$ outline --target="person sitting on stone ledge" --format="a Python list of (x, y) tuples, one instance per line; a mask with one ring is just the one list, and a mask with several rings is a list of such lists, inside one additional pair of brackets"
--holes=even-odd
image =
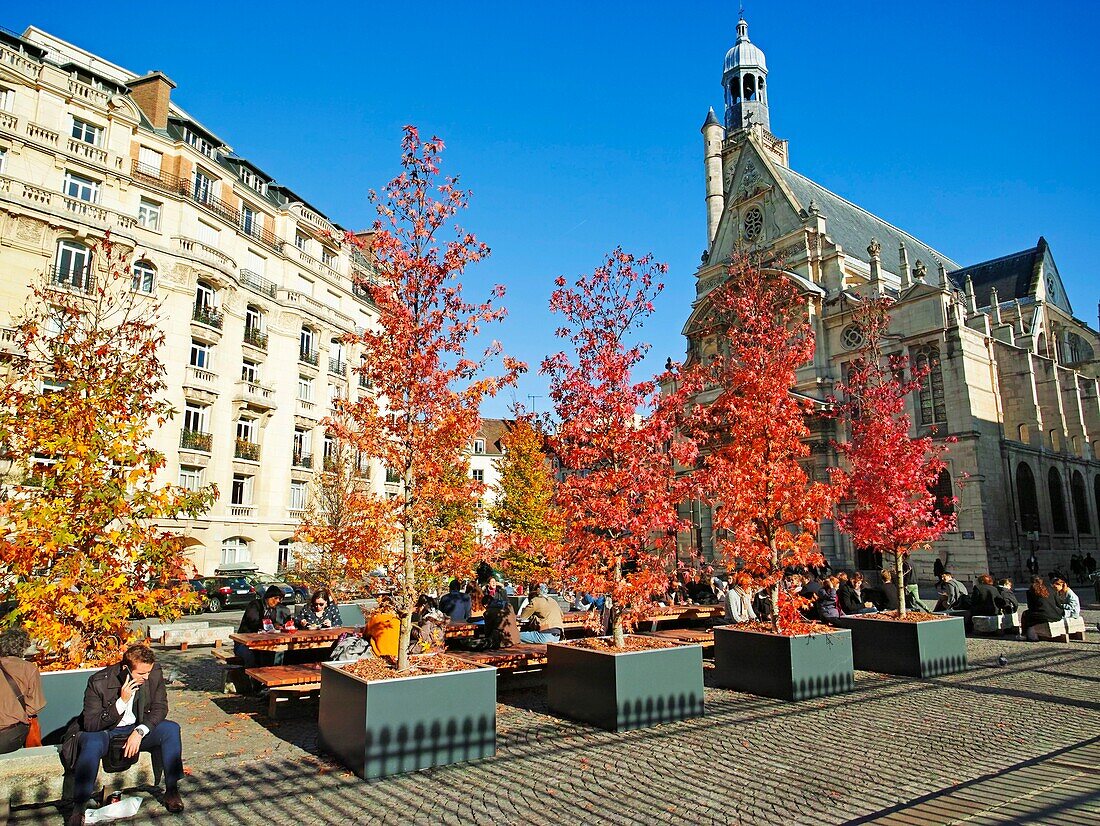
[(1036, 626), (1052, 622), (1061, 622), (1065, 616), (1062, 607), (1055, 596), (1041, 577), (1032, 577), (1032, 583), (1027, 594), (1027, 608), (1023, 618), (1024, 625), (1028, 639), (1032, 641), (1039, 641)]
[(756, 620), (757, 616), (753, 608), (752, 579), (750, 575), (742, 571), (733, 576), (732, 585), (728, 590), (723, 604), (725, 609), (725, 616), (721, 622), (734, 624)]
[(969, 595), (965, 586), (954, 578), (950, 571), (944, 571), (940, 578), (940, 582), (936, 589), (941, 593), (934, 610), (938, 611), (965, 610), (969, 608), (970, 602)]
[(1065, 619), (1081, 619), (1081, 610), (1079, 597), (1076, 594), (1069, 586), (1065, 578), (1061, 577), (1053, 577), (1051, 582), (1056, 598), (1062, 609), (1063, 613)]
[(488, 648), (496, 649), (518, 645), (522, 641), (516, 613), (508, 599), (506, 591), (503, 587), (497, 587), (493, 599), (485, 609), (485, 635), (488, 641)]
[(826, 576), (822, 582), (822, 587), (818, 593), (815, 606), (817, 618), (823, 621), (828, 621), (843, 616), (840, 608), (838, 592), (839, 586), (839, 580), (833, 576)]
[(991, 617), (1000, 615), (1005, 607), (1005, 603), (1000, 591), (994, 584), (992, 576), (988, 574), (981, 574), (970, 596), (970, 610), (973, 615)]
[[(0, 636), (0, 688), (0, 755), (20, 750), (26, 744), (32, 721), (46, 704), (38, 666), (23, 659), (30, 645), (29, 635), (22, 627), (15, 626), (5, 629)], [(41, 745), (40, 739), (35, 745)]]
[(519, 634), (521, 641), (527, 643), (552, 643), (560, 641), (564, 635), (564, 621), (560, 607), (556, 601), (548, 597), (548, 586), (544, 583), (537, 585), (537, 592), (517, 618), (522, 628), (525, 623), (529, 626)]
[(878, 610), (863, 589), (863, 574), (857, 571), (848, 575), (846, 582), (842, 581), (839, 589), (840, 609), (844, 615), (868, 613), (874, 613)]
[(1004, 604), (1003, 613), (1015, 615), (1019, 609), (1019, 602), (1014, 592), (1012, 580), (1005, 578), (998, 581), (998, 590), (1002, 599)]
[(884, 569), (880, 573), (882, 584), (879, 591), (880, 599), (879, 608), (884, 611), (891, 610), (896, 611), (899, 607), (898, 591), (894, 579), (894, 572), (888, 569)]

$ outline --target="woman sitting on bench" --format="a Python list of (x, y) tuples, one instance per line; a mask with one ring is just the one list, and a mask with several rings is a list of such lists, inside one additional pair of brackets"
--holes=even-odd
[(1032, 578), (1032, 584), (1027, 594), (1027, 608), (1023, 620), (1028, 640), (1033, 641), (1040, 640), (1035, 626), (1052, 622), (1062, 622), (1064, 615), (1061, 606), (1042, 578), (1037, 576)]

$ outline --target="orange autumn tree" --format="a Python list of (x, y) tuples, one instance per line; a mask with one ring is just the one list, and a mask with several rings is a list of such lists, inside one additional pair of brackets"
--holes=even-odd
[(739, 567), (753, 578), (754, 589), (768, 591), (774, 632), (785, 634), (797, 633), (803, 628), (800, 600), (779, 587), (786, 567), (820, 565), (824, 561), (817, 544), (818, 522), (829, 515), (833, 500), (832, 487), (810, 480), (802, 464), (809, 455), (807, 418), (811, 412), (809, 401), (793, 393), (797, 370), (812, 360), (815, 339), (806, 318), (805, 302), (789, 279), (775, 270), (765, 269), (744, 254), (737, 254), (729, 267), (727, 280), (708, 297), (710, 313), (704, 325), (694, 333), (701, 339), (714, 336), (720, 345), (709, 363), (701, 365), (712, 401), (695, 409), (690, 431), (698, 438), (702, 461), (698, 472), (702, 489), (713, 509), (717, 548), (730, 572)]
[(525, 416), (516, 420), (501, 439), (503, 455), (497, 463), (498, 481), (495, 487), (495, 500), (488, 513), (488, 518), (496, 532), (494, 539), (499, 549), (502, 569), (514, 581), (526, 584), (548, 580), (553, 570), (549, 562), (553, 547), (561, 538), (560, 519), (553, 505), (554, 477), (546, 452), (546, 439)]
[(115, 659), (134, 636), (129, 620), (136, 615), (174, 619), (196, 599), (186, 581), (192, 566), (184, 556), (182, 535), (163, 524), (183, 515), (195, 517), (208, 509), (217, 493), (213, 486), (194, 491), (156, 482), (166, 458), (150, 446), (154, 427), (163, 427), (175, 412), (164, 398), (164, 366), (158, 353), (165, 339), (158, 326), (158, 308), (153, 297), (138, 292), (128, 263), (131, 251), (107, 238), (92, 252), (94, 264), (62, 260), (36, 285), (16, 324), (17, 349), (0, 384), (0, 439), (22, 477), (0, 504), (0, 569), (3, 573), (3, 597), (15, 603), (3, 622), (23, 624), (36, 642), (40, 661), (50, 669), (100, 665)]
[(550, 394), (558, 427), (548, 436), (549, 449), (560, 461), (564, 478), (556, 487), (553, 502), (563, 523), (562, 541), (552, 546), (554, 565), (563, 581), (581, 590), (609, 597), (612, 638), (617, 649), (625, 647), (625, 629), (654, 593), (665, 590), (677, 533), (682, 527), (676, 504), (688, 497), (688, 477), (676, 478), (676, 464), (690, 465), (694, 458), (693, 443), (677, 436), (677, 423), (695, 386), (672, 365), (660, 376), (636, 381), (633, 375), (649, 346), (633, 339), (638, 329), (654, 311), (653, 300), (664, 287), (657, 279), (668, 269), (647, 256), (638, 259), (618, 248), (592, 273), (569, 285), (559, 277), (549, 306), (564, 318), (556, 334), (571, 343), (574, 353), (560, 352), (543, 360), (542, 371), (550, 376)]
[[(482, 401), (515, 382), (524, 365), (502, 354), (495, 341), (474, 359), (467, 352), (484, 326), (501, 320), (506, 312), (489, 301), (475, 305), (464, 300), (460, 280), (468, 265), (481, 261), (490, 251), (472, 235), (456, 227), (448, 233), (450, 220), (467, 205), (468, 193), (458, 187), (456, 179), (440, 177), (439, 164), (443, 143), (437, 138), (422, 141), (415, 127), (407, 126), (402, 143), (402, 172), (373, 198), (381, 217), (370, 240), (371, 274), (358, 285), (368, 292), (379, 313), (377, 322), (348, 340), (362, 348), (362, 364), (356, 368), (372, 391), (344, 407), (349, 423), (334, 423), (335, 434), (354, 444), (368, 460), (380, 460), (400, 480), (401, 488), (377, 530), (396, 534), (396, 541), (381, 554), (378, 563), (386, 568), (400, 620), (399, 669), (407, 669), (411, 629), (410, 616), (421, 593), (436, 586), (458, 563), (454, 545), (456, 520), (448, 520), (448, 511), (475, 500), (480, 486), (465, 473), (454, 473), (455, 467), (465, 467), (467, 450), (479, 427), (479, 409)], [(501, 356), (502, 374), (487, 376), (489, 363)], [(503, 298), (504, 288), (493, 289), (493, 298)], [(477, 559), (462, 562), (472, 571)]]
[(899, 617), (906, 614), (904, 562), (909, 553), (926, 548), (946, 532), (955, 530), (954, 497), (946, 501), (936, 501), (935, 486), (946, 465), (947, 444), (936, 444), (930, 436), (911, 436), (912, 422), (906, 410), (906, 398), (920, 387), (930, 368), (927, 364), (911, 368), (906, 356), (883, 354), (883, 343), (889, 329), (891, 300), (884, 297), (867, 298), (853, 312), (853, 323), (864, 339), (857, 360), (851, 364), (846, 382), (839, 386), (844, 399), (837, 409), (851, 436), (837, 446), (846, 465), (833, 471), (833, 479), (852, 506), (841, 510), (835, 518), (839, 529), (851, 537), (854, 545), (893, 557), (899, 601)]

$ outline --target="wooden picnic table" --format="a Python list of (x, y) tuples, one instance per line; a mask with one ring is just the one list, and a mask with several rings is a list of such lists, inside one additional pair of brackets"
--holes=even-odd
[[(722, 618), (725, 614), (724, 608), (720, 605), (675, 605), (671, 606), (653, 606), (636, 620), (640, 623), (662, 623), (682, 621), (686, 622), (691, 621)], [(580, 628), (592, 621), (593, 611), (572, 611), (563, 614), (563, 624), (566, 629), (574, 628)]]
[(445, 626), (445, 638), (449, 639), (456, 638), (464, 638), (476, 636), (485, 627), (481, 624), (471, 623), (452, 623)]
[(247, 647), (251, 650), (281, 652), (330, 647), (343, 633), (356, 633), (361, 629), (353, 626), (340, 626), (335, 628), (273, 632), (243, 633), (231, 634), (230, 639)]

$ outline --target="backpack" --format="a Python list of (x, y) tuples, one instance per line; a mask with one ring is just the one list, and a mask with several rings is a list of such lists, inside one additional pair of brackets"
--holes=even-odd
[(356, 660), (374, 656), (369, 640), (361, 636), (353, 634), (347, 634), (339, 639), (330, 652), (329, 661)]

